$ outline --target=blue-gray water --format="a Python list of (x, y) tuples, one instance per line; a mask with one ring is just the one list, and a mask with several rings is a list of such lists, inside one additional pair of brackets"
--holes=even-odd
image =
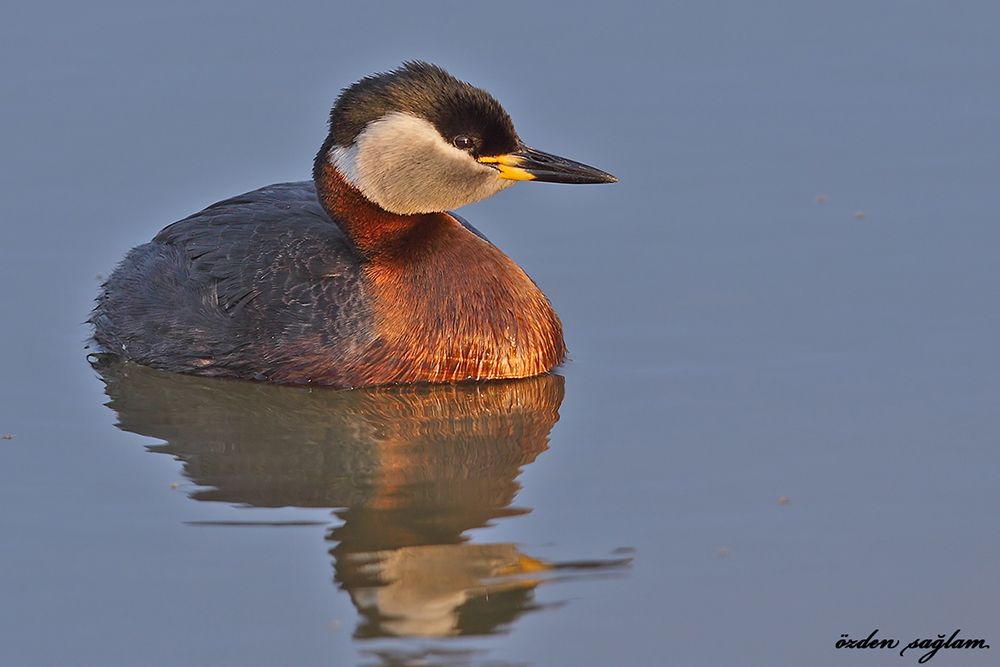
[[(1000, 187), (1000, 5), (989, 2), (787, 2), (743, 3), (381, 3), (346, 10), (333, 3), (25, 3), (5, 8), (0, 33), (0, 434), (0, 543), (0, 665), (47, 665), (911, 665), (926, 651), (835, 649), (842, 634), (911, 640), (943, 634), (985, 639), (992, 649), (940, 650), (930, 665), (995, 665), (1000, 645), (998, 502), (1000, 407)], [(84, 321), (100, 282), (126, 251), (171, 222), (224, 197), (274, 182), (306, 179), (339, 88), (413, 57), (433, 61), (499, 97), (529, 144), (609, 170), (622, 182), (599, 188), (525, 184), (460, 211), (535, 278), (562, 317), (572, 358), (554, 384), (491, 395), (317, 396), (298, 389), (166, 379), (131, 368), (104, 382), (86, 360)], [(385, 580), (351, 583), (368, 558)]]

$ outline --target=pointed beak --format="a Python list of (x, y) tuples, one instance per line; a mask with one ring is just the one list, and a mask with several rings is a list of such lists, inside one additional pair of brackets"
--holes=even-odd
[(605, 172), (587, 165), (536, 150), (520, 142), (517, 152), (496, 156), (485, 156), (478, 158), (479, 162), (497, 169), (500, 178), (512, 180), (535, 180), (539, 181), (578, 184), (612, 183), (619, 182), (617, 178)]

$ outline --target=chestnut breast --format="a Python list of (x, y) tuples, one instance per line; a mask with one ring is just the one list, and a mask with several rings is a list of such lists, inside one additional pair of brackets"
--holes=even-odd
[(493, 245), (472, 233), (447, 214), (425, 215), (410, 231), (389, 247), (384, 247), (364, 268), (374, 316), (375, 342), (362, 367), (381, 377), (369, 377), (374, 383), (427, 381), (432, 382), (528, 377), (547, 371), (560, 362), (565, 354), (560, 321), (543, 293), (517, 265)]

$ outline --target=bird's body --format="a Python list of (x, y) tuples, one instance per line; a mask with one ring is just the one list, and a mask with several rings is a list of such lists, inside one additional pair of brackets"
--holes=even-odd
[(366, 79), (345, 91), (332, 111), (330, 136), (315, 161), (314, 182), (277, 184), (226, 200), (165, 228), (152, 241), (132, 250), (105, 284), (92, 317), (95, 341), (106, 351), (166, 371), (284, 382), (310, 382), (346, 387), (385, 384), (527, 377), (548, 371), (565, 357), (561, 323), (543, 293), (514, 262), (447, 208), (487, 197), (519, 179), (607, 181), (614, 178), (574, 162), (562, 161), (563, 177), (546, 161), (538, 168), (523, 155), (543, 155), (521, 145), (503, 109), (485, 92), (458, 81), (434, 66), (412, 63), (392, 73)]

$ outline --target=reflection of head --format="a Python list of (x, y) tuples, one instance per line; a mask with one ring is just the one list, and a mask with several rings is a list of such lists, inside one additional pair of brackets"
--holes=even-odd
[[(529, 572), (547, 568), (544, 564), (526, 557), (510, 544), (462, 544), (411, 547), (375, 552), (348, 554), (344, 568), (363, 572), (349, 589), (353, 601), (366, 620), (359, 627), (356, 635), (360, 637), (389, 636), (443, 636), (491, 633), (527, 610), (537, 608), (532, 602), (532, 591), (540, 580), (521, 577)], [(360, 579), (368, 579), (367, 586)]]
[(172, 375), (121, 362), (98, 367), (106, 383), (111, 407), (118, 413), (120, 429), (166, 440), (150, 450), (171, 454), (183, 461), (185, 474), (203, 488), (192, 497), (264, 507), (286, 506), (346, 508), (336, 512), (344, 523), (330, 531), (337, 583), (348, 591), (363, 617), (357, 636), (478, 634), (494, 632), (534, 606), (531, 592), (539, 580), (522, 577), (546, 567), (507, 544), (464, 544), (464, 532), (496, 518), (528, 511), (509, 507), (519, 488), (515, 477), (545, 449), (563, 397), (563, 378), (549, 375), (514, 381), (471, 384), (398, 386), (346, 391), (277, 386)]

